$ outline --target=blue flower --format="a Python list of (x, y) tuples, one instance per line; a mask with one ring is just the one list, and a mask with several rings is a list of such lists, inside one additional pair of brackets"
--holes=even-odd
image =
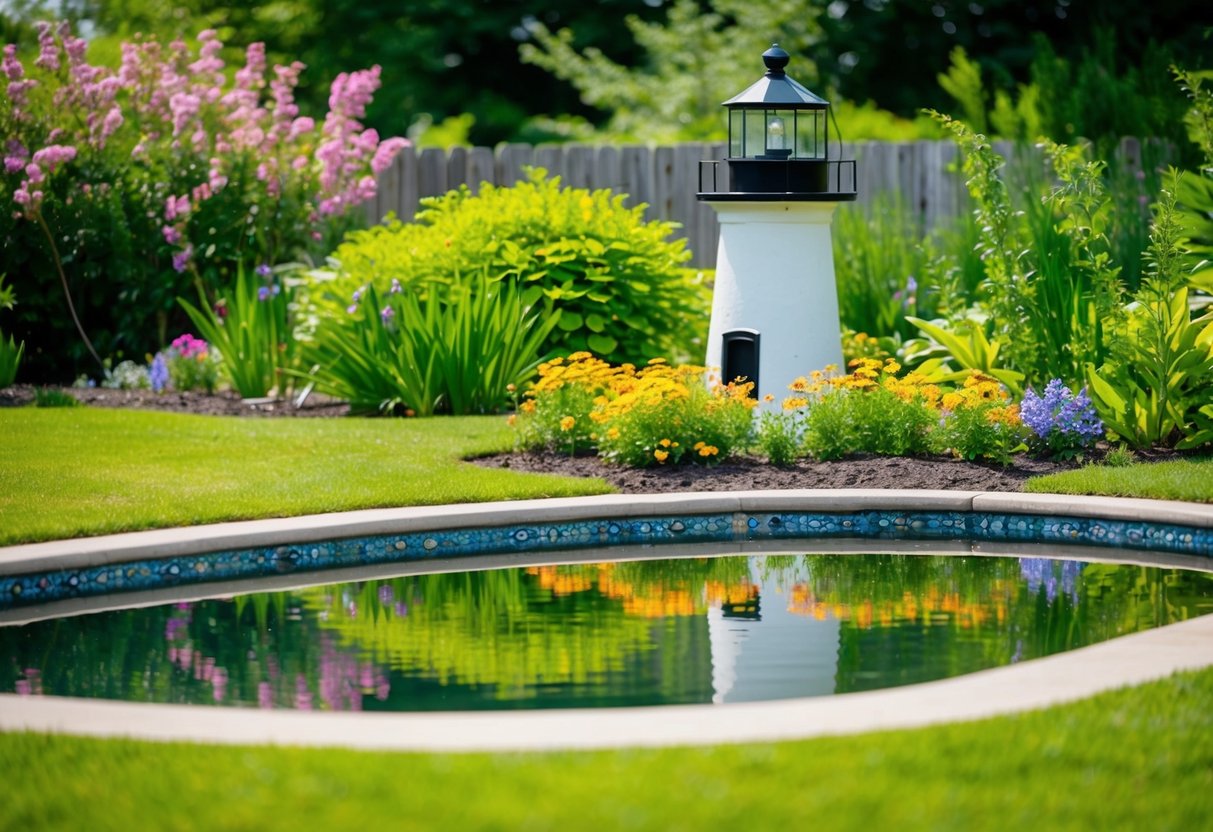
[(258, 301), (264, 301), (268, 300), (271, 296), (271, 292), (270, 287), (266, 286), (261, 286), (258, 290)]
[(162, 392), (169, 386), (170, 378), (168, 366), (164, 354), (161, 352), (155, 355), (149, 370), (149, 381), (154, 392), (158, 393)]
[(1085, 387), (1075, 396), (1060, 379), (1052, 379), (1046, 386), (1043, 397), (1030, 388), (1025, 392), (1020, 409), (1021, 420), (1035, 435), (1034, 443), (1041, 450), (1051, 451), (1060, 455), (1073, 455), (1085, 448), (1091, 446), (1104, 435), (1104, 425), (1096, 413)]

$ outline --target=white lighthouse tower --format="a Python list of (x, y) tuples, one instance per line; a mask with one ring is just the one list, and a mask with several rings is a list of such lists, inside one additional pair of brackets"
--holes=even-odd
[[(857, 198), (855, 161), (830, 158), (829, 131), (831, 118), (828, 103), (785, 74), (790, 55), (775, 44), (762, 55), (767, 73), (750, 87), (724, 103), (729, 115), (729, 146), (726, 177), (719, 176), (719, 161), (701, 164), (700, 179), (699, 200), (708, 202), (718, 215), (720, 231), (715, 284), (707, 351), (707, 366), (719, 367), (724, 381), (743, 378), (754, 383), (757, 398), (769, 393), (781, 400), (792, 380), (827, 365), (843, 363), (830, 227), (836, 205)], [(711, 172), (711, 183), (705, 183), (705, 164)]]

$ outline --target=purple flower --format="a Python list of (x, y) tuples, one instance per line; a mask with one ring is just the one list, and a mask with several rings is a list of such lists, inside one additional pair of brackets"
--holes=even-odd
[(390, 291), (389, 289), (390, 294), (398, 294), (402, 292), (402, 286), (399, 280), (394, 277), (391, 282)]
[(267, 300), (271, 297), (271, 292), (270, 287), (266, 286), (262, 286), (258, 288), (258, 300), (263, 302)]
[(185, 249), (174, 254), (172, 258), (172, 268), (179, 273), (184, 272), (192, 259), (193, 253), (192, 245), (187, 245)]
[(1034, 443), (1038, 450), (1055, 453), (1061, 456), (1074, 455), (1094, 445), (1104, 434), (1104, 425), (1097, 415), (1085, 387), (1075, 396), (1060, 379), (1052, 379), (1046, 386), (1044, 395), (1040, 396), (1030, 386), (1025, 393), (1020, 408), (1021, 420), (1034, 434)]
[(162, 229), (163, 236), (167, 244), (172, 245), (177, 245), (181, 240), (181, 234), (179, 230), (172, 226), (164, 226)]
[(391, 306), (381, 309), (380, 316), (384, 323), (391, 321), (395, 315), (394, 311)]
[(168, 366), (163, 351), (156, 354), (149, 370), (149, 380), (153, 391), (157, 393), (163, 392), (168, 387), (170, 378)]
[(267, 278), (271, 276), (272, 270), (269, 264), (264, 263), (256, 267), (255, 273), (262, 278)]

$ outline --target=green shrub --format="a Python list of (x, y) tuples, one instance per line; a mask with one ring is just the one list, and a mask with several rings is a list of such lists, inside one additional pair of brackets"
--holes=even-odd
[[(65, 25), (42, 24), (37, 39), (5, 59), (10, 94), (0, 96), (0, 134), (6, 139), (6, 165), (0, 173), (0, 266), (16, 282), (24, 300), (14, 328), (29, 344), (28, 368), (37, 378), (73, 377), (90, 351), (100, 370), (104, 357), (142, 357), (167, 341), (171, 329), (184, 321), (175, 300), (202, 287), (209, 303), (230, 286), (238, 266), (314, 257), (332, 249), (326, 242), (363, 220), (360, 212), (350, 210), (375, 195), (375, 176), (407, 142), (399, 138), (383, 140), (360, 123), (379, 80), (379, 69), (340, 74), (332, 86), (332, 110), (299, 118), (293, 98), (302, 65), (268, 66), (263, 43), (252, 43), (231, 67), (223, 59), (232, 55), (209, 29), (190, 44), (179, 38), (171, 48), (141, 37), (122, 44), (122, 67), (89, 64), (87, 45)], [(19, 54), (32, 47), (34, 54), (23, 68)]]
[(346, 308), (355, 292), (370, 285), (383, 295), (393, 279), (425, 295), (458, 291), (460, 274), (486, 274), (495, 279), (513, 277), (524, 289), (524, 300), (529, 306), (542, 301), (561, 313), (560, 324), (545, 341), (542, 351), (564, 354), (587, 350), (623, 362), (641, 363), (651, 355), (685, 356), (701, 351), (709, 301), (701, 277), (681, 266), (690, 257), (683, 240), (668, 239), (675, 225), (662, 221), (644, 222), (642, 207), (624, 208), (624, 198), (605, 190), (562, 188), (558, 177), (548, 179), (543, 169), (531, 169), (527, 179), (507, 188), (484, 184), (476, 196), (465, 187), (425, 201), (413, 224), (395, 223), (352, 233), (334, 253), (335, 279), (317, 284), (318, 302), (330, 309)]
[(800, 457), (803, 445), (803, 420), (795, 413), (766, 411), (760, 415), (756, 439), (758, 448), (771, 464), (778, 466), (787, 466)]
[(349, 401), (353, 411), (427, 415), (443, 412), (456, 414), (495, 413), (505, 407), (510, 389), (525, 382), (540, 362), (540, 346), (559, 320), (559, 315), (547, 315), (523, 299), (523, 292), (512, 279), (492, 281), (480, 276), (461, 291), (424, 299), (395, 283), (382, 298), (373, 286), (358, 296), (349, 309), (321, 320), (313, 339), (304, 349), (308, 365), (315, 364), (314, 378), (318, 389)]

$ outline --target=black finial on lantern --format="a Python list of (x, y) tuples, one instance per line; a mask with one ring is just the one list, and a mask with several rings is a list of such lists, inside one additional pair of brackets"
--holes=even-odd
[(773, 43), (770, 49), (769, 49), (762, 54), (763, 61), (767, 69), (766, 76), (776, 78), (785, 76), (784, 69), (787, 65), (790, 59), (789, 53), (779, 47), (778, 43)]

